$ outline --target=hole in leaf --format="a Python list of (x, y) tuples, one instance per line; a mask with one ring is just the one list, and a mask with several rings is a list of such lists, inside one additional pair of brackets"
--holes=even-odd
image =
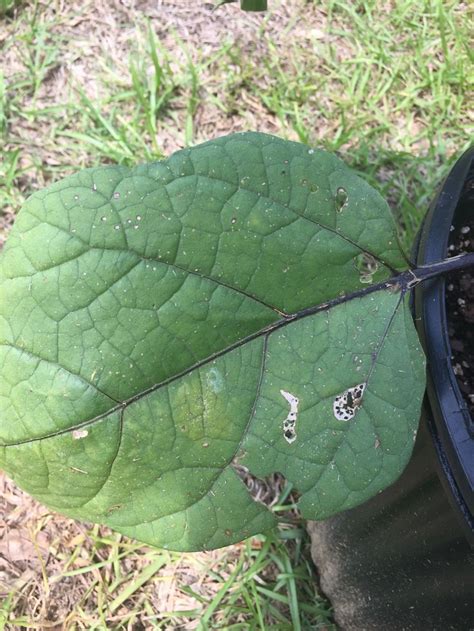
[[(286, 479), (283, 475), (277, 472), (271, 474), (263, 478), (259, 478), (253, 475), (245, 466), (238, 464), (235, 461), (231, 464), (234, 470), (246, 486), (253, 500), (264, 505), (269, 508), (279, 504), (288, 505), (289, 510), (293, 511), (295, 517), (299, 517), (297, 511), (293, 508), (299, 499), (300, 495)], [(292, 489), (288, 492), (289, 485)]]
[(358, 410), (361, 406), (364, 392), (366, 385), (364, 382), (348, 389), (339, 395), (335, 397), (333, 404), (333, 409), (334, 415), (337, 420), (346, 421), (352, 420)]
[(354, 260), (354, 264), (360, 275), (360, 283), (371, 283), (374, 275), (378, 268), (378, 263), (375, 258), (371, 255), (365, 252), (363, 252), (356, 256)]
[(335, 199), (336, 211), (341, 213), (345, 206), (347, 206), (348, 200), (348, 196), (347, 192), (343, 187), (339, 187), (336, 192)]

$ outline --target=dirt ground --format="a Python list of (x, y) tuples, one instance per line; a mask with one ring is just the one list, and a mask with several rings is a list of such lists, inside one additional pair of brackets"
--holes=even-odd
[[(317, 33), (324, 25), (325, 13), (307, 5), (304, 0), (274, 1), (276, 8), (268, 19), (259, 14), (242, 12), (234, 4), (213, 11), (213, 3), (190, 0), (110, 0), (95, 2), (87, 0), (79, 4), (56, 0), (49, 3), (41, 2), (33, 35), (27, 19), (11, 24), (0, 21), (1, 68), (6, 83), (35, 73), (38, 85), (34, 92), (24, 91), (18, 104), (22, 110), (10, 112), (9, 124), (13, 133), (3, 150), (20, 150), (18, 167), (23, 173), (18, 182), (17, 205), (5, 204), (0, 215), (0, 244), (4, 242), (18, 207), (28, 194), (51, 183), (60, 168), (62, 176), (80, 167), (91, 165), (90, 147), (81, 147), (81, 142), (57, 133), (57, 129), (77, 131), (77, 114), (69, 118), (66, 112), (67, 105), (76, 100), (78, 87), (92, 100), (96, 102), (128, 84), (130, 56), (140, 57), (143, 53), (142, 41), (149, 22), (155, 33), (161, 50), (169, 52), (170, 73), (178, 75), (198, 72), (196, 94), (190, 95), (190, 86), (178, 86), (169, 107), (160, 116), (158, 135), (160, 149), (165, 156), (185, 145), (183, 134), (191, 99), (195, 100), (193, 144), (222, 134), (250, 129), (270, 133), (282, 132), (282, 124), (251, 90), (246, 90), (244, 73), (256, 63), (272, 54), (268, 45), (269, 40), (281, 51), (295, 40), (307, 45), (312, 32), (307, 25), (314, 22)], [(39, 50), (39, 61), (28, 59), (24, 42), (39, 35), (46, 28), (58, 52), (45, 47)], [(225, 52), (229, 47), (240, 58), (226, 66)], [(38, 116), (37, 111), (47, 112), (50, 107), (52, 116)], [(321, 135), (330, 131), (326, 124), (319, 129)], [(286, 134), (297, 140), (297, 134), (289, 130)], [(48, 64), (48, 54), (57, 58)], [(231, 103), (235, 93), (239, 105)], [(227, 76), (229, 85), (222, 85)], [(64, 106), (64, 120), (60, 117)]]

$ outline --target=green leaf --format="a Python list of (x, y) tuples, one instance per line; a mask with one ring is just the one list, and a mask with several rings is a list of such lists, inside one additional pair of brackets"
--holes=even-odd
[(267, 10), (267, 0), (241, 0), (241, 9), (245, 11), (254, 11), (259, 12)]
[(230, 135), (177, 153), (167, 160), (131, 168), (116, 166), (85, 170), (33, 195), (21, 210), (0, 261), (0, 465), (27, 491), (56, 510), (76, 518), (100, 522), (150, 544), (183, 551), (219, 547), (273, 527), (276, 518), (261, 504), (254, 502), (233, 467), (243, 463), (256, 477), (279, 471), (300, 490), (302, 515), (315, 520), (358, 504), (397, 479), (410, 455), (424, 386), (424, 365), (408, 306), (408, 296), (387, 281), (406, 266), (389, 209), (380, 196), (333, 155), (260, 133)]

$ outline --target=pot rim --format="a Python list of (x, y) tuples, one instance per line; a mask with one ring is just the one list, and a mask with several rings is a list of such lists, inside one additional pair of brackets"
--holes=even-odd
[[(474, 424), (465, 400), (459, 388), (451, 363), (452, 352), (448, 334), (445, 295), (445, 278), (440, 276), (416, 286), (414, 298), (415, 321), (427, 359), (428, 373), (427, 394), (431, 412), (428, 424), (437, 452), (443, 474), (442, 478), (448, 487), (450, 496), (462, 518), (470, 539), (474, 542)], [(416, 260), (418, 266), (443, 260), (446, 256), (451, 225), (455, 222), (460, 200), (474, 176), (474, 145), (457, 160), (430, 206), (420, 232)]]

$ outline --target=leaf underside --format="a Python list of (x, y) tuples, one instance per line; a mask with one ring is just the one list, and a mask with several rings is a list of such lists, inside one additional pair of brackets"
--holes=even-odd
[(247, 133), (228, 136), (174, 154), (167, 160), (131, 168), (116, 166), (85, 170), (33, 195), (22, 208), (0, 262), (0, 464), (22, 488), (63, 514), (104, 524), (147, 543), (176, 550), (208, 549), (223, 546), (273, 527), (276, 518), (263, 505), (254, 502), (233, 467), (238, 462), (260, 478), (278, 470), (301, 492), (300, 508), (304, 517), (318, 520), (368, 499), (399, 476), (411, 453), (424, 385), (424, 365), (405, 294), (385, 289), (370, 292), (370, 285), (386, 280), (405, 267), (389, 209), (380, 196), (333, 155), (263, 134)]

